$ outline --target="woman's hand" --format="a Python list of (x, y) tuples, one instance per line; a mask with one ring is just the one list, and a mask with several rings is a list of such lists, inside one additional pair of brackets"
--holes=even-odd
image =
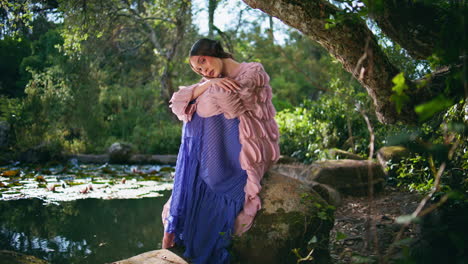
[(211, 78), (206, 81), (200, 85), (195, 88), (194, 91), (190, 100), (192, 100), (197, 98), (207, 90), (213, 84), (218, 86), (227, 91), (231, 92), (235, 92), (240, 90), (241, 89), (237, 82), (235, 80), (228, 78)]
[(174, 244), (175, 234), (171, 233), (164, 232), (164, 235), (162, 243), (162, 248), (165, 249), (169, 248), (174, 247), (175, 243)]
[(238, 91), (241, 89), (238, 83), (234, 80), (230, 78), (214, 78), (209, 80), (210, 84), (213, 84), (218, 86), (222, 88), (227, 91), (234, 92)]

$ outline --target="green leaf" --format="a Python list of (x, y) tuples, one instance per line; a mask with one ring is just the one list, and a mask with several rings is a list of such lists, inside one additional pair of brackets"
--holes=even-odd
[(405, 103), (409, 101), (409, 97), (403, 92), (409, 87), (406, 84), (404, 74), (405, 73), (401, 72), (392, 79), (392, 81), (395, 85), (391, 89), (396, 93), (392, 95), (391, 94), (390, 100), (394, 102), (395, 102), (397, 111), (399, 113), (401, 113), (401, 110), (404, 104)]
[(415, 111), (419, 116), (420, 121), (422, 121), (426, 120), (431, 117), (438, 112), (439, 112), (453, 105), (455, 103), (450, 99), (449, 99), (442, 95), (439, 95), (434, 99), (428, 102), (415, 106)]
[(336, 235), (336, 240), (339, 241), (344, 239), (347, 238), (347, 235), (344, 233), (338, 231)]
[(308, 243), (310, 245), (314, 243), (317, 243), (317, 237), (315, 236), (313, 236)]
[(404, 89), (405, 91), (408, 87), (405, 82), (404, 72), (401, 72), (392, 79), (392, 82), (396, 85), (392, 87), (392, 90), (396, 92), (399, 96), (400, 95), (404, 94)]
[(401, 72), (394, 77), (393, 76), (392, 82), (396, 85), (392, 87), (392, 90), (396, 92), (398, 95), (402, 95), (404, 91), (404, 90), (408, 89), (408, 85), (407, 87), (405, 80), (405, 75)]

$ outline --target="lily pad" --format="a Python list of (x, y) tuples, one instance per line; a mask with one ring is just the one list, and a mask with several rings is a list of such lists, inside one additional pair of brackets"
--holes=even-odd
[(68, 184), (69, 186), (73, 186), (85, 184), (85, 182), (76, 182), (68, 180), (69, 181), (65, 181), (67, 185)]
[(23, 186), (23, 184), (17, 181), (15, 181), (10, 183), (9, 182), (8, 187), (20, 186)]
[(46, 183), (47, 182), (44, 177), (45, 176), (40, 175), (38, 176), (34, 179), (38, 182)]
[(18, 175), (19, 175), (20, 171), (21, 170), (10, 170), (6, 171), (3, 171), (1, 175), (1, 176), (8, 177), (14, 177)]
[(172, 172), (176, 170), (172, 167), (162, 167), (160, 170), (160, 172)]

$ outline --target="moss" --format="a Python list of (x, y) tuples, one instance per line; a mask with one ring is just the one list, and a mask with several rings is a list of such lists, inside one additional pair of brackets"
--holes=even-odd
[[(266, 214), (263, 209), (258, 213), (253, 227), (241, 237), (234, 238), (232, 247), (233, 263), (265, 263), (294, 263), (298, 260), (292, 250), (297, 248), (300, 255), (305, 256), (314, 248), (314, 255), (315, 263), (329, 263), (330, 258), (328, 253), (329, 231), (333, 225), (333, 218), (324, 220), (317, 216), (319, 212), (310, 206), (310, 212), (286, 212), (282, 209), (277, 210), (276, 214)], [(316, 236), (316, 243), (308, 243)], [(284, 226), (288, 230), (282, 230)]]

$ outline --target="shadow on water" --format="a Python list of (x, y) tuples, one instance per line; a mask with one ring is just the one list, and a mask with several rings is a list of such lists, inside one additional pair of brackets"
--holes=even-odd
[(163, 191), (164, 196), (155, 198), (109, 200), (95, 199), (82, 199), (69, 202), (63, 202), (58, 205), (52, 204), (45, 205), (41, 199), (27, 199), (8, 201), (0, 201), (0, 249), (11, 250), (35, 256), (53, 263), (91, 263), (95, 264), (106, 263), (127, 258), (148, 251), (160, 248), (163, 231), (161, 220), (162, 207), (172, 191)]

